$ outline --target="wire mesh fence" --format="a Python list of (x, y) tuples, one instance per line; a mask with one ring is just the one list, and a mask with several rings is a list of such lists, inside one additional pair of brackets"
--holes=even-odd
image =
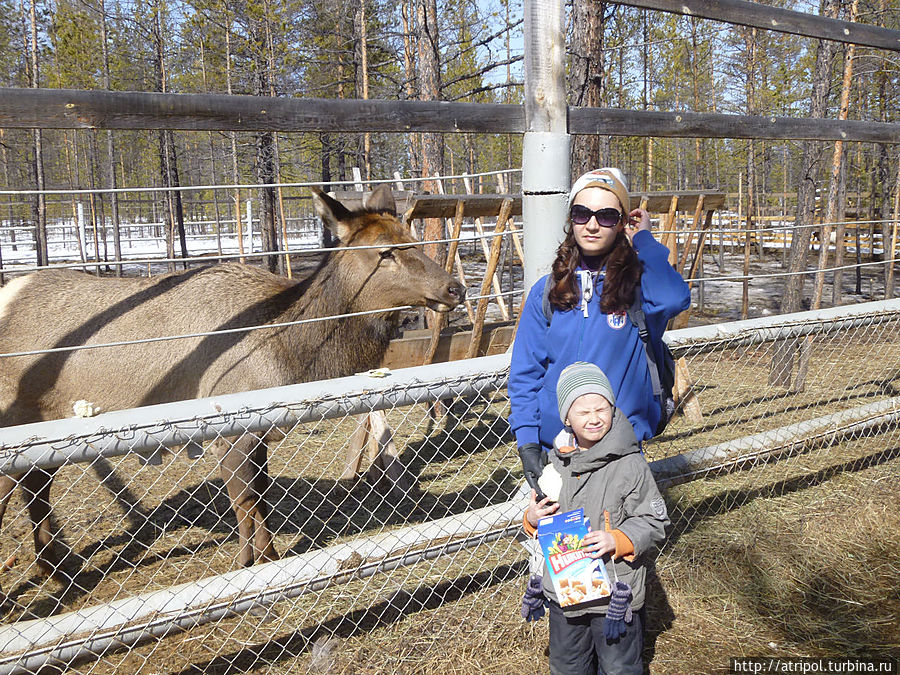
[[(291, 672), (435, 672), (452, 656), (452, 673), (498, 660), (497, 643), (504, 643), (501, 672), (515, 662), (516, 643), (541, 644), (541, 629), (525, 628), (517, 612), (528, 561), (516, 537), (526, 501), (519, 462), (507, 422), (507, 355), (396, 371), (383, 379), (368, 375), (5, 429), (0, 432), (2, 473), (36, 477), (59, 466), (50, 496), (58, 564), (47, 579), (33, 550), (26, 491), (17, 489), (7, 509), (0, 553), (5, 616), (0, 632), (0, 673), (35, 672), (49, 664), (83, 673)], [(875, 471), (852, 498), (883, 505), (878, 517), (885, 526), (898, 520), (893, 484), (900, 462), (900, 302), (892, 301), (680, 331), (668, 335), (682, 368), (682, 413), (644, 451), (667, 497), (674, 530), (656, 563), (665, 586), (672, 569), (684, 574), (701, 536), (715, 563), (727, 568), (742, 559), (733, 555), (749, 529), (765, 538), (795, 527), (797, 544), (823, 537), (823, 531), (806, 532), (804, 524), (847, 518), (828, 496), (795, 514), (784, 505), (804, 489), (827, 485), (849, 509), (841, 478), (863, 469)], [(280, 559), (240, 569), (239, 506), (248, 493), (230, 494), (222, 460), (230, 451), (268, 468), (269, 483), (244, 486), (265, 494), (262, 515)], [(789, 342), (796, 357), (788, 387), (768, 386), (775, 347)], [(682, 609), (672, 582), (673, 607), (650, 606), (651, 613), (675, 612), (694, 622), (708, 621), (703, 603)], [(766, 504), (770, 518), (758, 517), (751, 528), (737, 517), (752, 502)], [(859, 566), (873, 565), (884, 550), (853, 550)], [(269, 441), (267, 462), (254, 453), (263, 438)], [(811, 617), (797, 632), (819, 630)]]

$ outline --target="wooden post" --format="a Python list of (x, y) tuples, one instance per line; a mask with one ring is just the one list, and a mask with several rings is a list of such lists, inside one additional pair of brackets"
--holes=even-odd
[(718, 220), (719, 232), (718, 268), (720, 275), (724, 269), (724, 257), (725, 235), (725, 226), (723, 223), (721, 215)]
[(358, 474), (360, 470), (362, 461), (363, 450), (366, 446), (369, 433), (369, 417), (366, 413), (359, 415), (353, 415), (357, 422), (357, 426), (349, 440), (345, 457), (345, 466), (341, 476), (342, 479), (354, 479)]
[(894, 276), (894, 266), (897, 259), (896, 254), (898, 239), (898, 226), (900, 226), (900, 161), (898, 161), (898, 170), (895, 188), (895, 194), (893, 214), (893, 225), (890, 246), (888, 250), (888, 242), (883, 242), (884, 254), (883, 256), (888, 265), (885, 286), (885, 299), (889, 299), (893, 297)]
[[(453, 222), (451, 239), (445, 269), (448, 273), (452, 272), (454, 262), (458, 254), (459, 237), (464, 216), (464, 200), (458, 200), (456, 204), (455, 216)], [(432, 334), (422, 365), (426, 365), (432, 363), (440, 338), (441, 329), (446, 325), (447, 317), (446, 313), (431, 312), (432, 316)]]
[(236, 189), (234, 191), (235, 221), (235, 225), (237, 237), (238, 249), (240, 256), (239, 261), (245, 264), (243, 238), (243, 223), (241, 211), (241, 205), (240, 190)]
[[(514, 221), (511, 217), (507, 225), (511, 232), (512, 243), (515, 248), (520, 261), (524, 270), (525, 262), (524, 253), (520, 239), (519, 240), (520, 233), (514, 223)], [(518, 308), (515, 313), (516, 319), (516, 327), (521, 317), (522, 311), (529, 289), (525, 288), (523, 291), (521, 301)], [(514, 306), (511, 301), (511, 306)]]
[(415, 483), (414, 479), (399, 458), (399, 453), (393, 440), (393, 433), (387, 422), (384, 411), (377, 410), (368, 414), (367, 418), (368, 432), (368, 452), (370, 460), (370, 466), (368, 470), (369, 481), (381, 494), (390, 494), (396, 498), (402, 498), (409, 495)]
[(285, 265), (286, 274), (289, 279), (292, 279), (292, 270), (289, 251), (286, 221), (284, 208), (282, 187), (278, 186), (277, 191), (280, 217), (282, 229), (283, 245)]
[(472, 333), (472, 339), (467, 352), (466, 358), (473, 358), (477, 355), (483, 330), (483, 326), (489, 298), (486, 297), (490, 289), (491, 279), (496, 269), (499, 259), (502, 246), (502, 235), (504, 231), (512, 209), (512, 199), (504, 199), (499, 214), (484, 279), (482, 285), (476, 312)]
[[(458, 248), (455, 255), (455, 263), (458, 277), (464, 287), (469, 287), (466, 278)], [(474, 325), (475, 319), (474, 309), (470, 300), (467, 298), (464, 302), (465, 307), (469, 321)]]
[(696, 253), (689, 274), (689, 285), (696, 277), (699, 269), (702, 269), (702, 253), (706, 238), (711, 228), (714, 211), (708, 210), (704, 221), (701, 227)]
[(524, 253), (520, 239), (520, 232), (512, 219), (510, 219), (507, 226), (510, 230), (512, 234), (511, 236), (514, 247), (521, 263), (524, 265)]
[(675, 265), (677, 258), (677, 238), (675, 230), (675, 222), (677, 210), (678, 199), (678, 195), (673, 195), (671, 199), (669, 210), (666, 218), (660, 220), (666, 224), (664, 225), (665, 233), (663, 236), (664, 245), (669, 249), (669, 255), (668, 259), (670, 264)]
[(683, 357), (676, 360), (675, 364), (676, 368), (675, 373), (675, 388), (674, 395), (676, 406), (692, 424), (702, 424), (703, 420), (703, 416), (699, 401), (695, 395), (694, 390), (694, 384), (687, 367), (686, 359)]
[[(744, 227), (744, 258), (743, 269), (742, 294), (741, 319), (747, 319), (749, 315), (749, 274), (750, 252), (750, 229), (752, 226), (752, 219), (750, 211), (748, 209)], [(742, 172), (739, 175), (739, 197), (738, 224), (740, 230), (740, 225), (742, 209)]]
[[(499, 279), (495, 272), (491, 277), (491, 283), (494, 291), (497, 295), (497, 303), (504, 320), (509, 320), (509, 312), (502, 296), (502, 288)], [(484, 236), (485, 232), (480, 218), (474, 218), (474, 224), (486, 261), (487, 261), (490, 255), (489, 247)], [(467, 195), (472, 193), (471, 183), (468, 176), (464, 176), (463, 179)]]
[(680, 275), (683, 271), (686, 264), (688, 255), (695, 231), (699, 230), (701, 223), (701, 219), (703, 215), (703, 207), (705, 195), (701, 194), (698, 198), (691, 229), (687, 232), (682, 254), (676, 268)]
[[(693, 287), (693, 282), (698, 272), (702, 267), (702, 254), (707, 234), (712, 222), (713, 211), (711, 210), (706, 212), (706, 217), (704, 221), (701, 225), (695, 253), (691, 268), (687, 280), (689, 287)], [(687, 327), (692, 308), (689, 307), (673, 319), (671, 323), (672, 329), (679, 329)], [(695, 217), (700, 216), (699, 212)]]

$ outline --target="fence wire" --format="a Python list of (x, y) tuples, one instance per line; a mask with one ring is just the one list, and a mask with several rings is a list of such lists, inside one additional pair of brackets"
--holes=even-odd
[[(304, 384), (278, 390), (276, 404), (257, 393), (220, 397), (207, 414), (188, 403), (156, 407), (168, 414), (127, 411), (0, 430), (0, 460), (8, 473), (30, 463), (60, 464), (51, 495), (60, 565), (48, 579), (36, 562), (24, 490), (15, 491), (6, 514), (0, 553), (5, 616), (0, 631), (0, 673), (35, 672), (48, 664), (77, 673), (306, 673), (471, 672), (470, 668), (494, 664), (496, 673), (533, 659), (534, 645), (546, 644), (545, 628), (527, 627), (517, 615), (528, 562), (517, 537), (525, 500), (520, 463), (508, 427), (507, 356), (473, 360), (459, 369), (448, 363), (396, 372), (384, 379), (350, 378), (347, 392)], [(875, 509), (883, 523), (897, 522), (895, 487), (900, 470), (900, 309), (896, 302), (841, 318), (778, 317), (757, 328), (692, 338), (691, 330), (671, 333), (688, 382), (677, 415), (663, 435), (645, 446), (645, 454), (664, 485), (674, 530), (656, 561), (663, 589), (649, 610), (652, 617), (674, 612), (714, 633), (729, 604), (712, 620), (708, 607), (727, 595), (722, 587), (704, 586), (706, 595), (688, 608), (678, 604), (697, 555), (712, 567), (746, 564), (747, 534), (768, 539), (789, 530), (799, 543), (826, 536), (803, 525), (862, 518), (857, 508)], [(281, 560), (240, 570), (237, 523), (211, 443), (235, 449), (237, 437), (276, 438), (268, 454), (268, 525)], [(787, 386), (769, 385), (775, 347), (788, 343), (795, 357)], [(875, 566), (884, 550), (854, 549), (858, 566)], [(820, 560), (798, 550), (799, 569), (821, 577)], [(836, 490), (841, 508), (826, 493), (805, 494), (823, 486)], [(665, 661), (666, 642), (656, 644), (657, 660)], [(369, 425), (369, 439), (360, 443), (360, 425)], [(797, 631), (818, 630), (812, 618)], [(299, 399), (282, 398), (288, 391), (305, 392)], [(864, 475), (850, 490), (843, 482)]]

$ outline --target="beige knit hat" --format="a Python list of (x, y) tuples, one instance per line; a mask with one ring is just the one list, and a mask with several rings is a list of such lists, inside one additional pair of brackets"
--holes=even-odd
[(608, 379), (601, 369), (594, 364), (586, 362), (576, 362), (563, 369), (559, 377), (557, 385), (557, 395), (558, 407), (561, 421), (565, 424), (569, 409), (577, 398), (585, 394), (594, 393), (602, 395), (609, 401), (611, 405), (615, 405), (615, 397)]
[(568, 199), (568, 208), (570, 209), (577, 194), (584, 189), (590, 187), (598, 187), (614, 193), (620, 202), (624, 215), (631, 212), (629, 193), (626, 180), (618, 168), (607, 167), (589, 171), (578, 178), (570, 191)]

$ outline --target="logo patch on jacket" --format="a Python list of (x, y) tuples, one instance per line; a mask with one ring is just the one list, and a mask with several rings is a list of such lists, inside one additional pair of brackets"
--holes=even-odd
[(660, 496), (651, 500), (651, 506), (656, 514), (660, 518), (664, 518), (666, 515), (666, 508), (664, 500)]
[(622, 329), (626, 324), (626, 313), (619, 314), (607, 314), (607, 321), (610, 328), (617, 330)]

